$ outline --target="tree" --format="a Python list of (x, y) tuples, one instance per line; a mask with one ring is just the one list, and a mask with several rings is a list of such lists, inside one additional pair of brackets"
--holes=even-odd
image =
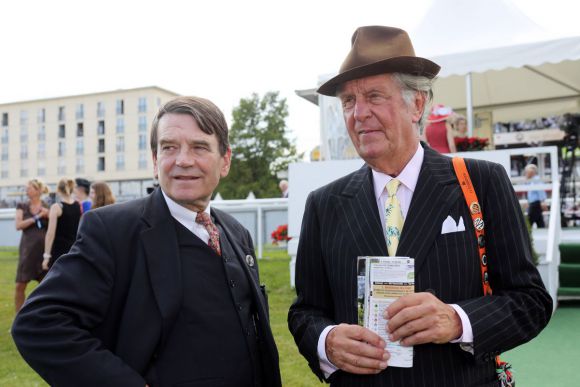
[(241, 98), (239, 105), (233, 111), (233, 120), (230, 132), (230, 143), (232, 150), (232, 163), (229, 175), (223, 179), (217, 190), (224, 199), (244, 199), (251, 190), (259, 198), (280, 196), (277, 173), (287, 169), (289, 164), (299, 159), (294, 142), (289, 138), (285, 120), (288, 115), (286, 99), (279, 97), (279, 92), (268, 92), (262, 98), (254, 92), (250, 98)]

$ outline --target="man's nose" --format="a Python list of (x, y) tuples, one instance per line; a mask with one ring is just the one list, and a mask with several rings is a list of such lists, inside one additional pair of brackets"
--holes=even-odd
[(175, 164), (180, 167), (188, 167), (192, 166), (195, 162), (195, 159), (193, 153), (186, 147), (182, 147), (184, 148), (181, 148), (177, 155), (176, 159)]
[(354, 107), (354, 116), (355, 120), (362, 122), (371, 116), (370, 109), (366, 101), (362, 100), (357, 100)]

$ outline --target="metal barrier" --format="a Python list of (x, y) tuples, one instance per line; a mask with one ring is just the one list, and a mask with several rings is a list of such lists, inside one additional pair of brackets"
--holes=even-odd
[[(228, 213), (238, 220), (242, 225), (248, 229), (251, 235), (257, 251), (257, 257), (261, 259), (263, 255), (263, 246), (270, 241), (270, 235), (278, 226), (288, 223), (288, 199), (284, 198), (275, 198), (273, 199), (256, 199), (234, 200), (215, 200), (211, 202), (211, 206), (222, 210)], [(21, 232), (16, 230), (14, 225), (15, 211), (14, 207), (9, 209), (0, 209), (0, 246), (18, 246), (20, 239)]]

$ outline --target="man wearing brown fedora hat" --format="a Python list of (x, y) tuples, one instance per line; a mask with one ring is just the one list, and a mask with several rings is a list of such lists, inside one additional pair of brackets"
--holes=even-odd
[[(465, 160), (483, 213), (483, 222), (477, 223), (478, 229), (485, 224), (485, 239), (477, 240), (470, 209), (467, 205), (450, 160), (418, 140), (424, 112), (432, 96), (432, 83), (440, 68), (432, 61), (416, 56), (407, 32), (393, 27), (370, 26), (357, 28), (352, 38), (352, 46), (337, 75), (319, 88), (319, 93), (340, 98), (348, 132), (358, 153), (366, 163), (362, 168), (311, 193), (306, 204), (297, 255), (296, 274), (297, 299), (289, 310), (288, 324), (298, 346), (315, 374), (334, 385), (347, 386), (498, 386), (494, 361), (495, 355), (533, 339), (548, 322), (552, 311), (552, 302), (531, 259), (531, 246), (520, 207), (507, 174), (501, 165), (483, 161)], [(357, 260), (358, 256), (398, 256), (414, 258), (415, 293), (398, 298), (384, 311), (386, 340), (373, 331), (357, 325)], [(391, 341), (413, 347), (412, 368), (389, 366)], [(483, 296), (479, 251), (482, 244), (487, 247), (489, 279), (495, 294)]]

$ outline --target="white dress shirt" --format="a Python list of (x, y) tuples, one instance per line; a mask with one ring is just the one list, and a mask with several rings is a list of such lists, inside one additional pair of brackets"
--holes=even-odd
[[(182, 206), (170, 198), (162, 191), (165, 200), (169, 209), (171, 216), (207, 244), (209, 240), (209, 233), (203, 225), (196, 222), (197, 213)], [(204, 211), (210, 216), (210, 205), (208, 202), (208, 205)]]
[[(413, 194), (415, 190), (424, 156), (424, 150), (420, 143), (414, 155), (401, 172), (396, 178), (401, 182), (396, 194), (401, 206), (403, 217), (406, 218), (409, 210)], [(387, 183), (395, 177), (373, 170), (372, 171), (374, 190), (379, 213), (381, 217), (381, 222), (383, 229), (383, 235), (386, 235), (386, 220), (385, 203), (388, 197), (388, 193), (386, 187)], [(469, 352), (473, 353), (472, 345), (468, 345), (473, 342), (473, 331), (468, 317), (461, 307), (455, 304), (450, 304), (458, 314), (461, 320), (463, 331), (462, 337), (450, 342), (455, 343), (462, 343), (461, 348)], [(332, 325), (325, 328), (320, 335), (317, 347), (320, 367), (326, 378), (339, 369), (327, 359), (325, 347), (326, 338), (331, 329), (336, 325)]]

